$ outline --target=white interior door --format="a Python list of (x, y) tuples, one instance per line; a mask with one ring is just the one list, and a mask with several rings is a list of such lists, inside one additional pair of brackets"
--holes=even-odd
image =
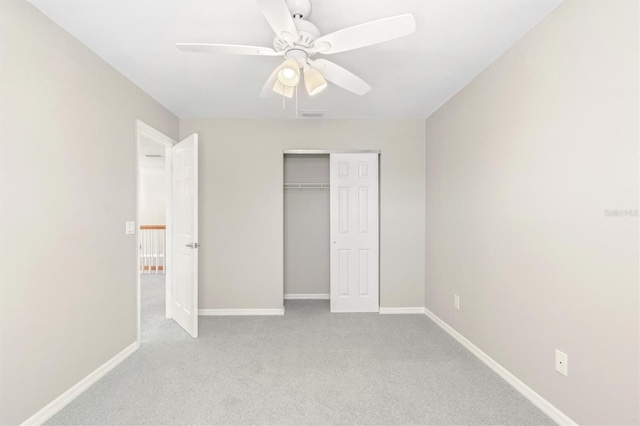
[(379, 220), (378, 209), (378, 154), (349, 153), (349, 154), (330, 154), (330, 229), (331, 243), (330, 264), (331, 268), (330, 289), (331, 294), (330, 298), (331, 312), (379, 312), (379, 257), (378, 224)]
[(193, 337), (197, 337), (198, 331), (198, 187), (198, 134), (193, 134), (173, 147), (172, 183), (173, 195), (172, 233), (173, 237), (172, 260), (172, 302), (171, 314), (173, 319)]

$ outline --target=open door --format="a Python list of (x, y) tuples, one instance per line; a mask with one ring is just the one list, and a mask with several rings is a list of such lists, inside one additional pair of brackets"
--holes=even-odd
[(172, 178), (173, 197), (172, 232), (173, 239), (172, 250), (172, 300), (171, 317), (194, 338), (198, 336), (198, 184), (198, 134), (193, 134), (173, 147)]
[(346, 153), (344, 154), (330, 154), (330, 235), (331, 239), (330, 260), (330, 300), (331, 312), (379, 312), (379, 247), (378, 236), (379, 232), (378, 195), (378, 154), (364, 153)]

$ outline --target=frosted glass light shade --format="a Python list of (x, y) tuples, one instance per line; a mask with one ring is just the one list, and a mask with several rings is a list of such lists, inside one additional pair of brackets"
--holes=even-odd
[(294, 90), (294, 86), (286, 86), (279, 82), (281, 81), (276, 80), (275, 85), (274, 83), (273, 91), (280, 95), (285, 96), (289, 98), (293, 97)]
[(319, 93), (327, 87), (327, 82), (319, 72), (314, 68), (309, 67), (304, 71), (305, 86), (309, 95), (313, 96)]
[(300, 71), (298, 63), (295, 59), (291, 58), (287, 58), (281, 65), (277, 74), (277, 79), (283, 86), (292, 87), (296, 86), (298, 84), (300, 77)]

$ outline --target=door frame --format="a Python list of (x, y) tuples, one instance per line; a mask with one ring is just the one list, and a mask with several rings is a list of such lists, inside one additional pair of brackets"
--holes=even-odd
[[(380, 277), (381, 253), (380, 238), (381, 234), (380, 232), (381, 222), (380, 218), (381, 200), (380, 191), (381, 193), (381, 165), (382, 149), (317, 149), (284, 149), (282, 156), (282, 185), (284, 188), (284, 161), (285, 155), (295, 155), (334, 154), (347, 154), (351, 153), (356, 154), (369, 153), (374, 154), (378, 154), (378, 306), (380, 306), (380, 298), (381, 294), (380, 290), (381, 282)], [(282, 269), (283, 284), (282, 288), (283, 292), (282, 296), (284, 305), (284, 233), (283, 231), (282, 260), (283, 258)], [(283, 199), (283, 225), (284, 223), (284, 197)], [(329, 291), (331, 295), (331, 285)]]
[(166, 295), (165, 312), (166, 318), (171, 318), (172, 279), (170, 271), (172, 271), (172, 204), (172, 148), (177, 142), (162, 133), (138, 119), (136, 123), (136, 168), (135, 172), (136, 178), (136, 216), (135, 220), (136, 226), (136, 294), (137, 323), (136, 340), (138, 349), (141, 343), (141, 293), (140, 264), (140, 234), (139, 230), (140, 222), (140, 158), (141, 154), (140, 145), (142, 138), (148, 139), (165, 147), (165, 220), (166, 224), (165, 235), (165, 262), (164, 266), (165, 277)]

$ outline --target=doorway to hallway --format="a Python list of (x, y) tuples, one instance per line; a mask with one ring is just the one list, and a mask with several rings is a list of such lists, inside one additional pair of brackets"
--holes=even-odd
[(167, 212), (170, 207), (168, 195), (171, 191), (167, 169), (167, 155), (173, 143), (169, 138), (150, 128), (145, 128), (139, 122), (137, 147), (138, 157), (137, 229), (138, 253), (138, 296), (139, 300), (138, 315), (138, 342), (148, 341), (147, 337), (161, 327), (161, 322), (170, 316), (167, 307), (169, 287), (165, 275), (170, 272), (167, 242)]
[[(139, 251), (137, 257), (137, 319), (137, 341), (139, 347), (141, 339), (141, 274), (165, 275), (165, 317), (172, 319), (190, 335), (195, 338), (198, 334), (198, 255), (200, 244), (198, 240), (198, 134), (193, 134), (178, 143), (138, 119), (136, 144), (137, 160), (137, 190), (136, 194), (137, 246)], [(147, 221), (156, 223), (143, 223)], [(163, 221), (164, 225), (157, 223)]]

